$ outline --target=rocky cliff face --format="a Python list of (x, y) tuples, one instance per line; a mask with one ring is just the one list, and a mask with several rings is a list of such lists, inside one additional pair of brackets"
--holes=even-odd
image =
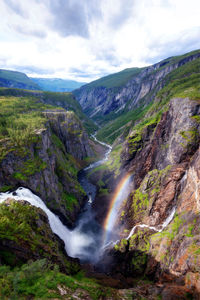
[[(200, 112), (200, 105), (199, 100), (194, 101), (188, 98), (172, 98), (167, 109), (159, 118), (155, 118), (145, 124), (136, 127), (130, 133), (122, 148), (121, 157), (121, 169), (134, 174), (134, 187), (126, 202), (122, 204), (119, 225), (123, 229), (121, 241), (115, 245), (115, 249), (108, 253), (108, 257), (115, 257), (112, 272), (118, 272), (130, 276), (137, 276), (144, 273), (160, 282), (162, 286), (162, 295), (175, 296), (185, 299), (187, 293), (193, 293), (197, 296), (200, 292), (199, 278), (200, 266), (200, 243), (199, 221), (200, 205), (199, 201), (200, 185), (200, 177), (199, 168), (200, 152), (199, 148), (200, 128), (199, 118)], [(171, 223), (166, 221), (171, 215)], [(169, 282), (172, 286), (170, 291)], [(128, 238), (131, 229), (131, 233)]]
[(92, 118), (97, 120), (100, 115), (101, 117), (114, 112), (117, 115), (121, 111), (128, 111), (140, 105), (142, 100), (145, 101), (146, 106), (154, 97), (157, 92), (163, 87), (165, 83), (165, 79), (166, 75), (183, 65), (187, 63), (200, 57), (200, 53), (198, 52), (192, 55), (192, 53), (182, 57), (170, 58), (160, 62), (152, 66), (144, 68), (130, 79), (128, 81), (125, 85), (109, 88), (104, 86), (90, 87), (90, 84), (84, 86), (74, 92), (75, 96), (79, 101), (84, 111)]
[[(85, 194), (78, 182), (77, 175), (79, 169), (84, 158), (93, 155), (93, 151), (90, 147), (88, 137), (83, 128), (81, 123), (74, 113), (59, 110), (46, 110), (43, 114), (44, 122), (41, 128), (33, 130), (31, 140), (24, 141), (26, 145), (15, 144), (9, 138), (1, 140), (1, 148), (4, 154), (1, 158), (0, 165), (0, 190), (4, 191), (21, 186), (27, 187), (40, 196), (50, 209), (58, 214), (65, 223), (69, 226), (73, 225), (79, 212), (85, 198)], [(22, 143), (19, 139), (18, 143)], [(19, 131), (14, 134), (19, 134)]]
[(51, 129), (60, 139), (63, 143), (67, 152), (71, 154), (75, 158), (79, 160), (82, 160), (87, 157), (92, 157), (94, 154), (89, 144), (88, 140), (88, 136), (83, 128), (83, 127), (79, 120), (73, 112), (54, 112), (48, 111), (44, 113), (47, 118), (49, 119)]

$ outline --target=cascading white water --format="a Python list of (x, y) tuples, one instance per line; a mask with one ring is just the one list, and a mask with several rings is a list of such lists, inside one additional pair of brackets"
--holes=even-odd
[(59, 236), (64, 242), (66, 251), (70, 256), (75, 257), (76, 255), (76, 250), (80, 247), (84, 247), (88, 246), (91, 242), (91, 239), (83, 234), (79, 232), (75, 229), (76, 230), (71, 231), (65, 226), (55, 214), (50, 211), (42, 200), (28, 189), (26, 188), (21, 187), (16, 190), (14, 194), (9, 192), (5, 193), (0, 193), (0, 203), (4, 202), (7, 198), (12, 198), (18, 201), (22, 200), (26, 200), (28, 202), (32, 205), (42, 209), (46, 214), (47, 214), (50, 226), (53, 232)]
[(85, 171), (93, 168), (100, 165), (105, 162), (108, 158), (108, 156), (111, 151), (112, 147), (102, 142), (98, 141), (94, 134), (93, 138), (98, 142), (104, 146), (105, 146), (109, 149), (105, 154), (105, 158), (97, 162), (92, 164), (88, 167), (83, 170), (84, 176), (79, 180), (81, 185), (87, 187), (88, 191), (86, 191), (88, 196), (88, 201), (85, 206), (84, 211), (80, 216), (75, 229), (70, 231), (60, 220), (55, 214), (50, 211), (42, 200), (28, 189), (23, 187), (18, 188), (15, 193), (9, 192), (4, 193), (0, 193), (0, 204), (8, 198), (12, 198), (18, 201), (25, 200), (32, 205), (40, 208), (47, 214), (50, 226), (53, 232), (56, 234), (64, 241), (67, 254), (73, 257), (77, 257), (84, 261), (93, 261), (97, 260), (100, 241), (101, 239), (101, 229), (95, 220), (95, 217), (91, 209), (91, 204), (95, 197), (96, 189), (92, 184), (88, 182), (87, 177)]
[(162, 225), (158, 225), (160, 226), (160, 228), (152, 226), (149, 226), (145, 224), (139, 224), (134, 226), (131, 230), (127, 238), (126, 238), (127, 240), (132, 236), (134, 232), (137, 227), (146, 228), (148, 228), (158, 232), (162, 232), (168, 225), (172, 220), (176, 211), (176, 209), (174, 206), (171, 212), (167, 218)]

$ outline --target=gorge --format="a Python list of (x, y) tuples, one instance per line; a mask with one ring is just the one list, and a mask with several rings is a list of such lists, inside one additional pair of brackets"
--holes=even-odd
[[(0, 88), (0, 261), (0, 296), (4, 299), (9, 299), (10, 295), (19, 299), (48, 299), (137, 299), (199, 299), (200, 291), (200, 174), (199, 170), (200, 156), (199, 144), (200, 130), (200, 50), (180, 56), (168, 58), (152, 66), (144, 68), (133, 68), (105, 77), (86, 85), (71, 93), (51, 93), (10, 88)], [(29, 282), (25, 280), (26, 276), (34, 276)], [(42, 288), (37, 290), (39, 283)]]

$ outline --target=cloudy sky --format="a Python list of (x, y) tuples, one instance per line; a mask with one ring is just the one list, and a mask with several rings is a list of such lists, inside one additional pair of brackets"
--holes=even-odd
[(0, 0), (0, 68), (22, 71), (29, 75), (37, 77), (53, 77), (73, 79), (87, 82), (111, 73), (116, 72), (128, 67), (139, 67), (152, 64), (172, 55), (177, 55), (200, 48), (200, 0), (194, 0), (27, 0)]

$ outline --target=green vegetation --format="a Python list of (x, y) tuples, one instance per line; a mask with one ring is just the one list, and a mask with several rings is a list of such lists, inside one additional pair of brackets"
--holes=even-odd
[(1, 192), (6, 192), (12, 189), (14, 187), (11, 185), (5, 185), (1, 187)]
[(148, 233), (149, 229), (147, 228), (139, 228), (138, 226), (137, 231), (137, 233), (133, 234), (129, 240), (129, 248), (130, 250), (135, 249), (140, 250), (138, 251), (145, 252), (147, 254), (150, 248), (149, 236)]
[(25, 161), (23, 167), (21, 167), (21, 172), (26, 176), (30, 176), (45, 169), (47, 167), (47, 163), (42, 160), (42, 159), (37, 156), (32, 159), (29, 159)]
[(132, 199), (132, 205), (131, 207), (133, 215), (133, 218), (141, 218), (145, 216), (145, 213), (147, 209), (149, 202), (149, 197), (147, 192), (141, 192), (139, 187), (138, 189), (134, 191), (131, 195)]
[(132, 267), (134, 268), (134, 272), (141, 274), (143, 274), (144, 271), (146, 266), (147, 260), (148, 257), (146, 253), (142, 252), (134, 252), (133, 257), (131, 261)]
[(199, 138), (199, 134), (196, 127), (192, 127), (190, 130), (186, 131), (181, 131), (180, 133), (183, 138), (184, 138), (185, 142), (186, 143), (183, 143), (184, 148), (185, 147), (188, 146), (188, 147), (193, 145), (198, 142)]
[[(159, 170), (155, 169), (149, 172), (148, 173), (143, 180), (139, 188), (135, 190), (131, 193), (131, 203), (132, 203), (130, 212), (129, 213), (132, 218), (136, 221), (142, 222), (143, 218), (145, 217), (148, 212), (148, 208), (151, 207), (152, 204), (156, 197), (160, 191), (160, 188), (162, 184), (162, 182), (171, 170), (171, 165), (168, 165), (167, 167), (161, 170)], [(121, 215), (121, 219), (123, 219), (124, 215)], [(123, 204), (126, 205), (126, 203)]]
[(75, 112), (75, 113), (83, 123), (88, 133), (93, 133), (97, 128), (97, 127), (93, 122), (92, 120), (91, 120), (84, 114), (80, 105), (73, 95), (72, 93), (64, 92), (66, 93), (47, 92), (43, 92), (42, 94), (42, 98), (43, 102), (56, 106), (62, 107), (68, 110)]
[[(20, 202), (10, 201), (9, 205), (4, 203), (0, 205), (0, 240), (9, 240), (15, 242), (16, 245), (20, 246), (24, 245), (28, 251), (34, 251), (42, 256), (49, 258), (57, 252), (59, 252), (57, 243), (51, 239), (50, 234), (49, 236), (50, 227), (45, 224), (40, 223), (40, 227), (37, 223), (38, 218), (38, 209), (30, 205), (21, 204)], [(12, 254), (12, 260), (11, 262), (9, 248), (7, 251), (1, 252), (1, 259), (4, 263), (8, 263), (12, 266), (14, 266), (21, 263), (21, 262), (14, 252)]]
[[(45, 258), (56, 263), (59, 263), (63, 268), (69, 272), (77, 272), (79, 269), (79, 265), (67, 259), (61, 250), (57, 240), (52, 232), (45, 214), (39, 209), (26, 203), (19, 201), (10, 200), (0, 205), (0, 238), (1, 248), (0, 252), (1, 258), (1, 263), (8, 264), (12, 267), (19, 266), (23, 263), (31, 259)], [(25, 251), (25, 255), (23, 255), (23, 251)]]
[(28, 205), (23, 205), (17, 202), (13, 202), (9, 205), (3, 204), (0, 205), (0, 238), (3, 239), (7, 239), (17, 241), (21, 240), (28, 241), (29, 241), (34, 244), (37, 241), (31, 237), (32, 229), (30, 225), (31, 220), (36, 219), (38, 219), (37, 211), (30, 206)]
[(200, 63), (200, 58), (197, 59), (187, 63), (168, 74), (164, 80), (165, 80), (165, 85), (163, 89), (159, 91), (157, 95), (160, 99), (166, 103), (167, 102), (173, 97), (188, 97), (192, 100), (199, 100), (200, 98)]
[(74, 207), (80, 206), (79, 205), (79, 204), (77, 200), (74, 195), (68, 194), (64, 192), (63, 192), (62, 196), (62, 200), (64, 201), (66, 209), (71, 212), (72, 210), (73, 212)]
[(158, 240), (156, 239), (161, 239), (166, 236), (169, 241), (172, 241), (178, 233), (179, 231), (179, 229), (184, 222), (184, 219), (180, 216), (177, 213), (172, 222), (167, 229), (161, 232), (157, 233), (153, 235), (152, 234), (152, 238)]
[(40, 89), (38, 85), (33, 81), (25, 74), (20, 72), (0, 69), (0, 86), (6, 86), (4, 87), (11, 85), (15, 87), (20, 87), (29, 89), (33, 90), (37, 90)]
[[(98, 87), (114, 88), (119, 87), (127, 83), (129, 79), (130, 79), (139, 74), (143, 69), (144, 68), (128, 68), (124, 70), (117, 73), (112, 74), (101, 78), (94, 81), (84, 86), (84, 89), (90, 90), (90, 89)], [(79, 90), (78, 90), (74, 92), (76, 93), (74, 94), (79, 94)]]
[[(24, 300), (30, 297), (36, 299), (67, 299), (65, 298), (76, 299), (71, 296), (76, 292), (76, 296), (80, 297), (85, 295), (89, 296), (93, 299), (96, 300), (106, 296), (111, 296), (115, 293), (112, 289), (101, 287), (94, 279), (86, 278), (82, 271), (73, 276), (69, 276), (64, 274), (59, 271), (59, 267), (57, 265), (49, 264), (45, 259), (34, 261), (19, 267), (12, 269), (8, 266), (0, 266), (0, 299), (19, 299)], [(61, 291), (64, 291), (63, 297)]]
[(46, 120), (42, 113), (43, 110), (52, 108), (51, 106), (45, 105), (30, 98), (23, 98), (23, 100), (18, 97), (0, 97), (0, 148), (1, 152), (0, 161), (7, 153), (17, 149), (21, 153), (26, 153), (26, 149), (28, 145), (37, 141), (38, 139), (37, 134), (37, 130), (43, 128)]
[(33, 100), (38, 103), (38, 102), (45, 103), (46, 105), (46, 109), (50, 108), (55, 110), (63, 108), (67, 110), (73, 111), (79, 118), (83, 123), (88, 133), (93, 133), (97, 128), (97, 126), (84, 114), (80, 105), (76, 100), (72, 93), (65, 92), (65, 93), (48, 92), (38, 91), (33, 91), (21, 89), (13, 88), (0, 88), (0, 96), (4, 96), (6, 97), (11, 96), (21, 98), (22, 102), (23, 102), (25, 98)]
[(120, 156), (122, 149), (122, 145), (120, 144), (118, 145), (117, 146), (113, 148), (112, 152), (110, 154), (108, 161), (104, 162), (106, 163), (104, 164), (109, 171), (113, 172), (115, 177), (119, 175), (120, 171), (119, 172), (120, 168)]
[[(151, 106), (151, 104), (150, 104), (146, 107), (142, 106), (131, 111), (127, 112), (125, 112), (120, 116), (113, 121), (107, 124), (98, 131), (97, 136), (98, 140), (103, 140), (108, 143), (112, 144), (117, 137), (126, 130), (128, 135), (128, 133), (130, 129), (136, 121), (141, 120), (145, 115), (148, 110)], [(123, 127), (126, 125), (127, 124), (127, 127)], [(127, 123), (131, 122), (130, 124)]]
[(141, 121), (138, 125), (134, 126), (134, 129), (128, 139), (129, 147), (129, 154), (133, 154), (134, 152), (139, 151), (142, 147), (143, 145), (142, 136), (146, 128), (153, 128), (151, 129), (155, 130), (156, 126), (159, 122), (161, 117), (162, 112), (158, 112), (152, 116)]
[[(101, 140), (103, 140), (109, 143), (113, 143), (115, 139), (123, 133), (125, 137), (129, 130), (134, 126), (135, 122), (144, 119), (145, 115), (149, 117), (159, 112), (160, 114), (168, 109), (168, 104), (171, 98), (176, 97), (188, 97), (192, 100), (198, 101), (200, 98), (200, 58), (190, 61), (181, 66), (170, 73), (163, 79), (163, 88), (156, 93), (156, 90), (153, 90), (140, 100), (138, 106), (129, 112), (127, 108), (131, 100), (126, 103), (126, 107), (119, 113), (111, 113), (105, 116), (95, 116), (96, 120), (101, 124), (105, 125), (98, 132), (97, 137)], [(167, 59), (166, 63), (159, 69), (152, 72), (155, 73), (166, 66), (167, 64), (171, 65), (192, 54), (199, 53), (199, 50), (187, 54), (182, 56), (179, 56)], [(154, 100), (149, 104), (149, 98), (154, 94)]]

